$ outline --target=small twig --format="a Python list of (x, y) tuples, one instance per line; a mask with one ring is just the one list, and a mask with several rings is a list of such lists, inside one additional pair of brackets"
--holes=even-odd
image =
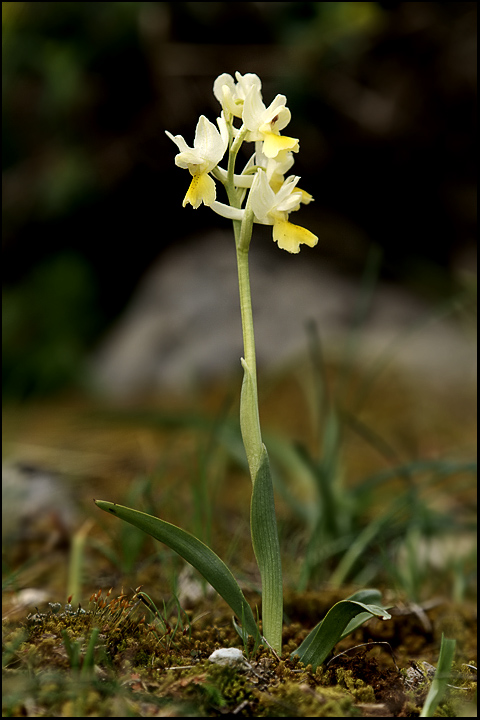
[(235, 715), (241, 712), (250, 702), (250, 700), (246, 699), (237, 706), (232, 712), (233, 715)]

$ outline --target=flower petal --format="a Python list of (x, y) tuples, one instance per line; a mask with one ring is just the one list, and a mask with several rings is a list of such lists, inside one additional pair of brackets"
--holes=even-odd
[(180, 152), (184, 152), (189, 150), (190, 149), (183, 137), (184, 136), (179, 135), (173, 136), (169, 131), (165, 131), (166, 135), (175, 143), (180, 151)]
[(242, 220), (245, 214), (245, 210), (233, 207), (217, 201), (214, 201), (210, 206), (211, 209), (218, 214), (226, 218), (233, 220)]
[(245, 98), (243, 113), (243, 121), (248, 130), (255, 135), (255, 139), (261, 139), (262, 139), (260, 134), (257, 138), (259, 126), (264, 122), (264, 114), (266, 109), (262, 99), (261, 93), (259, 88), (252, 85)]
[(308, 204), (314, 200), (313, 196), (309, 193), (297, 187), (295, 192), (300, 192), (301, 194), (301, 203), (306, 204)]
[(183, 208), (188, 204), (192, 205), (194, 209), (198, 208), (202, 202), (209, 207), (216, 199), (216, 189), (214, 180), (206, 173), (201, 174), (194, 174), (188, 190), (183, 201)]
[(194, 145), (194, 149), (205, 162), (205, 171), (208, 172), (216, 166), (223, 157), (228, 143), (228, 136), (223, 135), (203, 114), (199, 119), (196, 129)]
[(299, 143), (298, 139), (293, 138), (286, 136), (282, 136), (269, 131), (263, 131), (263, 141), (264, 139), (263, 152), (267, 158), (274, 158), (282, 151), (289, 151), (298, 152), (299, 148)]
[(274, 206), (276, 197), (274, 191), (270, 186), (264, 171), (260, 170), (256, 174), (250, 192), (250, 201), (252, 209), (257, 220), (261, 223), (268, 224), (272, 224), (272, 220), (267, 216)]
[(263, 122), (270, 124), (272, 129), (274, 128), (277, 132), (285, 128), (290, 121), (291, 117), (291, 112), (286, 106), (287, 98), (283, 95), (277, 95), (268, 108), (265, 110)]
[(300, 251), (300, 244), (306, 244), (312, 248), (318, 243), (318, 237), (306, 229), (297, 225), (295, 225), (285, 220), (276, 220), (273, 225), (273, 238), (280, 248), (295, 254)]
[(224, 111), (228, 114), (241, 118), (243, 113), (244, 100), (251, 88), (254, 87), (261, 93), (261, 80), (257, 75), (249, 73), (242, 75), (236, 71), (235, 75), (236, 83), (230, 74), (224, 73), (217, 77), (214, 83), (214, 94), (216, 98), (220, 103)]
[(233, 114), (236, 114), (235, 110), (236, 110), (234, 97), (235, 93), (235, 82), (231, 75), (224, 73), (217, 77), (214, 83), (213, 90), (215, 97), (225, 110)]

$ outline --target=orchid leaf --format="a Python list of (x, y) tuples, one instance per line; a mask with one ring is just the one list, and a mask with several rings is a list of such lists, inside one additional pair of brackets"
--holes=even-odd
[(222, 560), (206, 545), (191, 534), (172, 524), (145, 513), (115, 503), (99, 500), (95, 500), (96, 505), (101, 509), (133, 525), (171, 548), (200, 572), (204, 577), (227, 603), (237, 616), (242, 621), (247, 632), (255, 638), (256, 642), (260, 642), (260, 634), (254, 618), (253, 613), (232, 573)]
[(376, 616), (387, 619), (391, 617), (386, 609), (372, 602), (380, 599), (380, 593), (375, 590), (363, 590), (348, 598), (335, 604), (328, 612), (323, 620), (315, 626), (299, 647), (292, 654), (298, 656), (305, 665), (311, 664), (314, 670), (325, 661), (339, 640), (345, 637), (371, 617)]
[(261, 461), (253, 486), (251, 502), (251, 531), (253, 548), (260, 572), (262, 583), (262, 633), (274, 650), (281, 653), (282, 647), (283, 601), (282, 568), (274, 501), (273, 485), (267, 452), (264, 445)]
[(264, 448), (261, 437), (260, 425), (258, 411), (258, 404), (256, 398), (257, 392), (255, 379), (246, 361), (242, 357), (241, 361), (244, 371), (244, 375), (241, 392), (240, 413), (240, 422), (242, 437), (249, 466), (252, 482), (253, 482), (264, 459)]

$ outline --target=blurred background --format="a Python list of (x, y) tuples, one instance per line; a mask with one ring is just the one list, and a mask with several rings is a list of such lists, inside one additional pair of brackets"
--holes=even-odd
[[(475, 264), (476, 208), (476, 3), (470, 2), (241, 2), (42, 2), (7, 2), (2, 5), (3, 53), (3, 397), (21, 400), (81, 385), (86, 361), (125, 310), (148, 269), (185, 236), (229, 228), (229, 223), (203, 208), (196, 211), (180, 206), (189, 178), (173, 164), (176, 150), (163, 131), (182, 134), (190, 145), (201, 112), (213, 120), (220, 112), (211, 87), (221, 72), (254, 72), (261, 77), (267, 106), (278, 92), (286, 95), (293, 116), (287, 132), (301, 140), (294, 170), (315, 200), (296, 221), (316, 233), (321, 239), (307, 261), (358, 279), (372, 247), (379, 251), (381, 278), (434, 302), (451, 298), (472, 280)], [(279, 252), (269, 240), (264, 252)]]

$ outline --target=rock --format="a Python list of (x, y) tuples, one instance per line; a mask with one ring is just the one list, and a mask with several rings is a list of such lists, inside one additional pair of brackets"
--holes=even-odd
[[(144, 393), (186, 390), (200, 382), (230, 376), (239, 366), (243, 351), (235, 254), (232, 233), (219, 231), (185, 240), (161, 256), (145, 276), (125, 313), (98, 348), (91, 361), (91, 373), (95, 387), (107, 397), (128, 398)], [(306, 323), (313, 320), (316, 324), (327, 356), (339, 356), (344, 351), (361, 298), (360, 280), (351, 280), (320, 264), (311, 254), (317, 251), (304, 247), (299, 255), (290, 255), (265, 244), (261, 227), (257, 244), (253, 241), (250, 253), (250, 270), (258, 365), (261, 369), (277, 369), (305, 352), (307, 347)], [(372, 306), (362, 326), (356, 359), (368, 362), (397, 342), (392, 351), (396, 364), (432, 379), (474, 381), (476, 370), (476, 342), (449, 319), (435, 318), (435, 311), (402, 289), (379, 282)], [(418, 332), (407, 335), (415, 325)]]
[(14, 543), (34, 540), (39, 542), (44, 552), (62, 544), (67, 544), (77, 522), (77, 510), (70, 487), (60, 475), (35, 464), (9, 461), (2, 464), (2, 537), (5, 547), (10, 550)]
[(221, 665), (240, 666), (250, 667), (241, 650), (236, 648), (221, 648), (216, 650), (209, 656), (208, 660), (213, 663)]

